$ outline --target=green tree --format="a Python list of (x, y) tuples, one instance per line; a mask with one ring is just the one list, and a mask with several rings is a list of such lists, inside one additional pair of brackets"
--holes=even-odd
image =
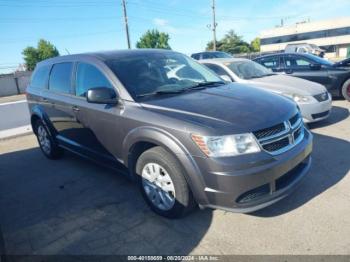
[(141, 36), (140, 40), (136, 43), (136, 47), (139, 48), (154, 48), (167, 49), (171, 49), (170, 44), (169, 46), (168, 42), (170, 38), (168, 34), (163, 32), (159, 32), (158, 30), (152, 29), (154, 30), (149, 30), (144, 34)]
[(33, 71), (37, 63), (43, 60), (53, 57), (59, 56), (59, 53), (56, 47), (50, 43), (50, 42), (43, 39), (40, 39), (37, 44), (37, 48), (31, 46), (27, 47), (22, 51), (27, 69), (29, 71)]
[[(234, 31), (235, 30), (231, 30), (227, 32), (223, 38), (218, 41), (217, 40), (216, 46), (218, 51), (222, 51), (227, 52), (233, 54), (242, 53), (246, 53), (250, 52), (250, 49), (249, 44), (242, 39), (242, 36), (238, 36)], [(213, 48), (213, 43), (212, 41), (207, 44), (207, 50), (212, 50)]]
[(251, 41), (250, 48), (252, 52), (260, 52), (260, 38), (257, 37)]

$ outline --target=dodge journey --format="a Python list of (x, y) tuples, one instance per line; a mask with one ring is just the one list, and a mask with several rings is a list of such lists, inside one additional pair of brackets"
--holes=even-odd
[(237, 83), (227, 84), (211, 71), (191, 58), (176, 52), (165, 50), (140, 49), (62, 56), (38, 62), (27, 90), (27, 98), (31, 115), (31, 123), (43, 154), (50, 159), (60, 159), (64, 150), (68, 150), (93, 161), (115, 168), (123, 167), (124, 173), (137, 183), (147, 204), (158, 214), (170, 218), (181, 217), (197, 206), (223, 209), (235, 212), (249, 212), (266, 207), (288, 195), (299, 184), (311, 165), (312, 135), (304, 126), (299, 110), (293, 101), (254, 87), (247, 87)]

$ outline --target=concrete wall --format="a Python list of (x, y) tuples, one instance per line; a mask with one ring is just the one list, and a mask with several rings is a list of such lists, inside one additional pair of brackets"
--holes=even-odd
[(17, 72), (13, 74), (0, 75), (0, 97), (7, 96), (15, 95), (19, 94), (24, 93), (26, 88), (30, 81), (31, 73), (32, 72)]

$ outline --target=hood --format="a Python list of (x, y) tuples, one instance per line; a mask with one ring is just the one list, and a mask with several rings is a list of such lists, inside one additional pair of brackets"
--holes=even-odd
[(278, 75), (267, 76), (262, 78), (258, 78), (250, 80), (247, 80), (247, 83), (252, 84), (265, 89), (276, 92), (289, 93), (293, 93), (301, 95), (315, 95), (326, 92), (326, 88), (322, 85), (318, 83), (295, 77), (291, 76), (276, 74)]
[(232, 83), (227, 85), (189, 92), (171, 96), (161, 97), (141, 103), (144, 108), (179, 120), (214, 129), (216, 134), (239, 133), (249, 132), (272, 126), (282, 122), (294, 115), (297, 111), (296, 104), (288, 99), (260, 89), (236, 83)]

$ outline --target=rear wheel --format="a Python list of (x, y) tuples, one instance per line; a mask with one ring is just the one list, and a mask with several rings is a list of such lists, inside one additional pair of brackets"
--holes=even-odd
[(188, 185), (182, 173), (182, 168), (176, 159), (167, 151), (160, 147), (154, 147), (144, 152), (139, 158), (137, 162), (136, 169), (138, 176), (138, 182), (144, 199), (154, 212), (162, 216), (170, 218), (178, 218), (183, 216), (193, 209), (195, 205), (193, 197)]
[(342, 95), (346, 100), (350, 101), (350, 79), (349, 79), (343, 84), (342, 89)]
[(63, 153), (63, 149), (59, 147), (54, 139), (51, 135), (47, 128), (43, 123), (41, 120), (37, 120), (35, 126), (35, 133), (37, 137), (38, 142), (41, 149), (41, 150), (46, 157), (50, 159), (57, 159), (61, 157)]

